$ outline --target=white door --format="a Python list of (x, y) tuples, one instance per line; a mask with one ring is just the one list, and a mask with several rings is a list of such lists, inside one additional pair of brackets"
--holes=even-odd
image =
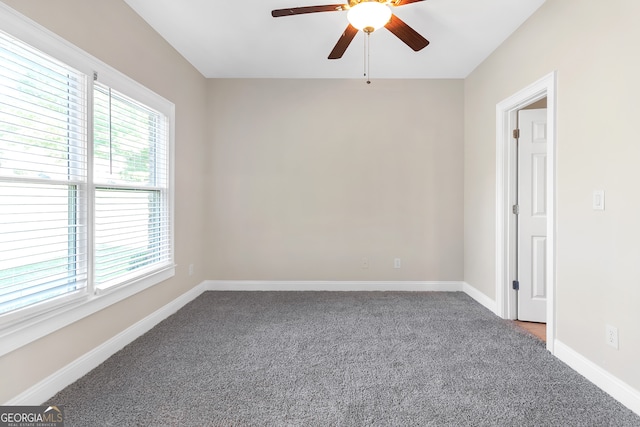
[(547, 240), (546, 236), (547, 214), (546, 198), (547, 192), (547, 147), (547, 136), (546, 109), (534, 109), (518, 111), (518, 126), (520, 130), (518, 145), (518, 203), (519, 207), (518, 222), (518, 279), (520, 288), (517, 294), (518, 306), (518, 319), (526, 321), (546, 322), (546, 260)]

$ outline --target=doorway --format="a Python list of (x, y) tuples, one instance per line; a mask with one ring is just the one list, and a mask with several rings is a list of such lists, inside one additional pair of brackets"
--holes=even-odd
[(546, 230), (544, 253), (544, 278), (546, 298), (545, 306), (547, 327), (546, 334), (546, 346), (550, 352), (554, 353), (555, 323), (555, 156), (556, 147), (555, 134), (556, 74), (553, 72), (501, 102), (496, 106), (496, 242), (496, 314), (505, 319), (515, 320), (517, 316), (518, 302), (516, 284), (518, 262), (517, 253), (517, 217), (514, 213), (514, 200), (517, 200), (517, 178), (518, 158), (514, 130), (518, 128), (518, 111), (545, 98), (547, 99), (546, 118), (546, 166), (544, 171), (545, 185), (544, 203), (547, 214), (543, 226)]
[(509, 245), (515, 244), (515, 269), (512, 281), (516, 290), (516, 319), (527, 322), (546, 323), (546, 231), (547, 213), (546, 198), (547, 141), (547, 114), (546, 97), (517, 111), (517, 127), (512, 139), (516, 150), (517, 165), (515, 169), (515, 176), (508, 178), (515, 181), (516, 196), (512, 203), (512, 215), (516, 224), (515, 241)]

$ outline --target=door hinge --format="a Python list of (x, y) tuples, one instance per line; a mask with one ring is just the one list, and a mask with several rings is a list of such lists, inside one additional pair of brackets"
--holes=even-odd
[(515, 290), (519, 290), (520, 287), (519, 282), (518, 280), (514, 280), (512, 283), (512, 288)]
[(520, 136), (520, 130), (518, 129), (514, 129), (513, 132), (513, 137), (514, 139), (518, 139)]
[(516, 215), (519, 215), (519, 206), (520, 205), (516, 204), (512, 206), (512, 213)]

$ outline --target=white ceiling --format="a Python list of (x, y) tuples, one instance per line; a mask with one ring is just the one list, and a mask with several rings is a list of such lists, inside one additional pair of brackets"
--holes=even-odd
[[(328, 12), (273, 18), (270, 10), (294, 7), (342, 3), (334, 0), (124, 0), (146, 21), (207, 78), (359, 78), (363, 76), (364, 54), (364, 35), (361, 31), (352, 42), (341, 60), (327, 60), (328, 55), (347, 26), (346, 12)], [(537, 9), (546, 0), (428, 0), (392, 8), (393, 13), (432, 43), (418, 53), (412, 50), (386, 29), (380, 29), (371, 35), (370, 57), (371, 78), (464, 78), (472, 71)]]

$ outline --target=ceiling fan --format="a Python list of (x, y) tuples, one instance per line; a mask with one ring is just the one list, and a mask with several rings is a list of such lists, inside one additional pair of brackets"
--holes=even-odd
[(419, 51), (428, 45), (429, 41), (393, 14), (390, 7), (396, 7), (423, 1), (425, 0), (348, 0), (348, 4), (338, 4), (300, 7), (272, 10), (272, 17), (279, 17), (321, 12), (348, 11), (347, 17), (349, 24), (330, 53), (328, 59), (340, 59), (359, 30), (369, 34), (382, 27), (386, 28), (402, 41), (415, 51)]

